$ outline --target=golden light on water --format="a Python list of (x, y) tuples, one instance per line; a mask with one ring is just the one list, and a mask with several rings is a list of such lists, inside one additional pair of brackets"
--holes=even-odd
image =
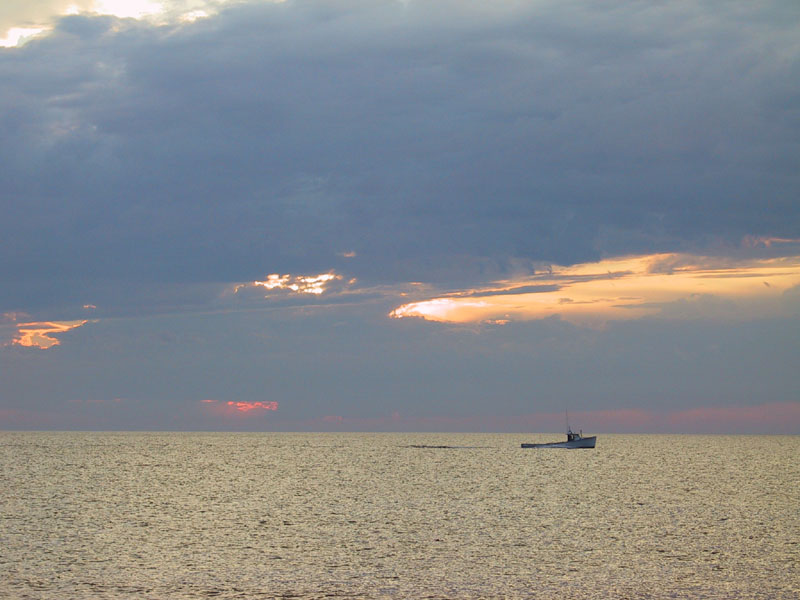
[(518, 281), (504, 281), (489, 289), (469, 290), (447, 296), (404, 304), (390, 313), (393, 318), (416, 317), (434, 321), (461, 323), (482, 322), (504, 323), (513, 320), (533, 320), (556, 316), (575, 324), (594, 325), (613, 320), (624, 320), (659, 314), (686, 317), (693, 315), (710, 317), (721, 316), (768, 315), (780, 309), (780, 301), (785, 292), (800, 285), (800, 257), (742, 261), (677, 254), (658, 254), (628, 257), (565, 267), (556, 266), (546, 272)]

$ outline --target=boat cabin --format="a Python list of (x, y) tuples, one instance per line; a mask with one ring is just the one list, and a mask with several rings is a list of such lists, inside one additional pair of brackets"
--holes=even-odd
[(582, 438), (582, 430), (578, 433), (573, 432), (570, 427), (569, 429), (568, 427), (567, 434), (567, 441), (570, 442), (576, 440), (578, 440)]

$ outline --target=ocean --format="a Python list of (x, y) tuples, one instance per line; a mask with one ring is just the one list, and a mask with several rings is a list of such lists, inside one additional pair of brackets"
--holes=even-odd
[(520, 449), (520, 442), (562, 439), (561, 435), (485, 434), (74, 433), (4, 432), (0, 434), (0, 598), (60, 599), (101, 598), (255, 598), (349, 598), (488, 599), (492, 598), (645, 599), (678, 598), (796, 600), (800, 595), (800, 436), (599, 435), (596, 450)]

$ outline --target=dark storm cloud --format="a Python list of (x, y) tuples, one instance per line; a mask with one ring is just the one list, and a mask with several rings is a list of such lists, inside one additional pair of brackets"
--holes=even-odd
[(739, 245), (745, 235), (797, 237), (800, 182), (800, 34), (798, 5), (790, 2), (626, 5), (522, 4), (501, 8), (462, 3), (289, 2), (282, 4), (244, 3), (192, 24), (158, 27), (131, 20), (78, 16), (62, 18), (53, 34), (20, 48), (0, 51), (0, 196), (3, 217), (0, 228), (0, 309), (13, 310), (95, 301), (93, 294), (124, 303), (126, 285), (247, 281), (269, 273), (345, 271), (366, 281), (487, 281), (514, 268), (520, 259), (566, 264), (614, 254)]

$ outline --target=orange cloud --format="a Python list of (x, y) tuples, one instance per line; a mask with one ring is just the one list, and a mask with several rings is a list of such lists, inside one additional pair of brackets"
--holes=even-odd
[(232, 407), (239, 411), (246, 413), (255, 410), (278, 411), (278, 402), (274, 401), (264, 402), (259, 401), (253, 402), (239, 402), (229, 401), (226, 406)]
[(800, 257), (739, 261), (681, 254), (656, 254), (620, 258), (565, 267), (557, 266), (522, 280), (499, 282), (489, 289), (467, 290), (451, 295), (404, 304), (390, 313), (391, 318), (419, 317), (427, 320), (458, 323), (490, 322), (501, 324), (514, 320), (533, 320), (556, 316), (576, 324), (592, 325), (614, 320), (624, 320), (659, 314), (668, 314), (673, 317), (722, 316), (718, 300), (734, 303), (728, 307), (728, 316), (773, 313), (780, 309), (780, 299), (785, 292), (800, 284)]
[(268, 412), (277, 411), (279, 407), (279, 403), (275, 401), (255, 401), (251, 402), (241, 401), (221, 401), (214, 399), (205, 399), (198, 401), (202, 406), (202, 411), (207, 414), (219, 418), (224, 418), (235, 419), (262, 415)]
[(11, 345), (17, 345), (27, 347), (33, 347), (43, 349), (48, 349), (61, 343), (57, 338), (51, 336), (55, 334), (59, 334), (82, 326), (86, 324), (89, 320), (76, 320), (72, 321), (52, 321), (42, 322), (16, 323), (17, 333), (11, 341)]
[(319, 295), (325, 292), (329, 284), (335, 281), (343, 279), (341, 275), (332, 272), (315, 275), (309, 275), (271, 274), (267, 276), (266, 280), (250, 282), (236, 285), (233, 290), (235, 294), (243, 290), (255, 288), (261, 288), (268, 291), (275, 290), (285, 290), (301, 294), (308, 294)]

